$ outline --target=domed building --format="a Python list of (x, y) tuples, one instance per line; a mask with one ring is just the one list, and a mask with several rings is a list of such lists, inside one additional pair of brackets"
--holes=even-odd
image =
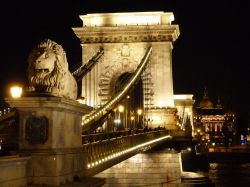
[(202, 140), (203, 141), (210, 143), (213, 145), (219, 145), (227, 143), (232, 143), (233, 141), (233, 136), (235, 135), (236, 129), (236, 120), (235, 113), (225, 111), (222, 105), (219, 96), (217, 102), (214, 106), (214, 104), (209, 98), (207, 89), (205, 88), (202, 100), (199, 102), (196, 108), (194, 108), (194, 124), (195, 132), (196, 136), (199, 136)]
[(210, 109), (208, 108), (213, 108), (213, 104), (210, 100), (208, 96), (208, 92), (206, 88), (205, 87), (203, 98), (200, 103), (199, 106), (201, 108), (206, 109), (204, 108)]

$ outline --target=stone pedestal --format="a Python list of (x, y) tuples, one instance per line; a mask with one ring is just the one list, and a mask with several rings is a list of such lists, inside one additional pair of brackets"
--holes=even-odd
[(57, 97), (22, 97), (24, 98), (12, 99), (8, 98), (7, 101), (11, 106), (17, 108), (19, 115), (19, 143), (20, 155), (29, 155), (31, 158), (28, 164), (27, 174), (28, 178), (28, 183), (33, 184), (37, 184), (60, 185), (73, 180), (74, 175), (80, 175), (85, 168), (85, 154), (81, 148), (82, 143), (81, 132), (82, 134), (81, 125), (81, 120), (82, 116), (90, 111), (90, 108), (85, 105), (80, 104), (74, 100)]
[(168, 130), (176, 130), (177, 128), (176, 114), (177, 112), (176, 108), (155, 108), (147, 111), (147, 115), (149, 118), (148, 122), (148, 126), (149, 128), (153, 128), (162, 127), (167, 129)]

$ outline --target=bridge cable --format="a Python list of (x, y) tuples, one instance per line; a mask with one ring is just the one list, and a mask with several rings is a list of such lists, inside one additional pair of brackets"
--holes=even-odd
[(73, 70), (72, 74), (76, 80), (77, 82), (81, 81), (84, 76), (98, 63), (100, 58), (104, 55), (104, 49), (102, 48), (100, 48), (96, 54), (86, 63), (82, 65), (74, 71)]
[(82, 121), (83, 128), (81, 129), (85, 132), (93, 131), (97, 128), (102, 125), (102, 120), (106, 118), (123, 98), (126, 96), (129, 91), (139, 79), (142, 74), (146, 68), (148, 63), (150, 62), (150, 57), (152, 53), (152, 46), (148, 47), (145, 54), (140, 63), (135, 71), (130, 77), (128, 82), (124, 85), (122, 90), (116, 94), (116, 96), (104, 105), (101, 107), (91, 112), (91, 114), (89, 115), (84, 116), (83, 123)]

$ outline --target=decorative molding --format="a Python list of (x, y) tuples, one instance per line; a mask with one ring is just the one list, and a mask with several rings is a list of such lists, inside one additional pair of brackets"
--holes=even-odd
[(179, 27), (176, 25), (158, 25), (154, 26), (132, 26), (110, 27), (89, 27), (73, 28), (74, 31), (78, 37), (81, 41), (81, 43), (118, 43), (141, 42), (169, 42), (169, 41), (173, 42), (178, 38), (179, 34)]

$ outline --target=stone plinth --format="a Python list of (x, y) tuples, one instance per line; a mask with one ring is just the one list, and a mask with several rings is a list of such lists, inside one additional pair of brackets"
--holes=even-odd
[(81, 133), (82, 135), (81, 124), (81, 119), (83, 115), (90, 111), (90, 108), (81, 104), (74, 100), (57, 97), (23, 97), (25, 98), (11, 99), (6, 99), (11, 106), (17, 108), (19, 115), (19, 127), (20, 131), (19, 136), (19, 143), (20, 155), (30, 155), (31, 159), (28, 164), (27, 174), (29, 183), (38, 184), (60, 185), (73, 180), (73, 175), (79, 175), (84, 170), (85, 162), (84, 164), (85, 155), (81, 148), (82, 142)]
[(9, 156), (5, 157), (0, 157), (0, 186), (3, 187), (16, 187), (25, 186), (27, 183), (26, 172), (27, 162), (29, 159), (29, 157), (28, 157)]

